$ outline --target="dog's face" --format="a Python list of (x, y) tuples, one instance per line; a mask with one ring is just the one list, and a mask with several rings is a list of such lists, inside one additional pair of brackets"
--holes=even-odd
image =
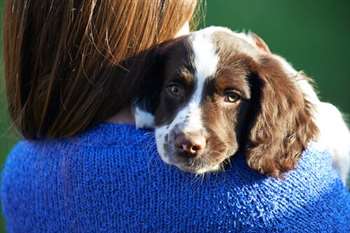
[[(225, 43), (212, 35), (203, 33), (204, 34), (195, 34), (167, 48), (167, 57), (164, 64), (164, 81), (160, 95), (160, 101), (155, 116), (157, 145), (162, 159), (168, 163), (173, 164), (184, 170), (196, 173), (202, 173), (218, 169), (223, 162), (237, 151), (239, 146), (240, 125), (244, 120), (250, 97), (250, 89), (248, 79), (250, 72), (238, 55), (236, 58), (234, 54), (227, 60), (220, 59), (220, 53), (226, 51), (218, 51), (219, 43)], [(233, 50), (232, 44), (224, 45)]]
[[(157, 146), (160, 156), (166, 163), (174, 165), (183, 170), (199, 174), (220, 169), (226, 160), (240, 150), (247, 154), (248, 164), (253, 168), (263, 173), (277, 175), (282, 171), (293, 168), (297, 157), (296, 151), (300, 152), (316, 131), (308, 112), (307, 105), (302, 94), (285, 74), (275, 60), (263, 56), (268, 50), (260, 49), (245, 38), (240, 34), (218, 28), (209, 28), (178, 39), (168, 43), (159, 48), (158, 55), (159, 62), (157, 67), (158, 71), (154, 74), (153, 91), (152, 95), (153, 107), (149, 111), (154, 117)], [(294, 130), (300, 130), (300, 138)]]

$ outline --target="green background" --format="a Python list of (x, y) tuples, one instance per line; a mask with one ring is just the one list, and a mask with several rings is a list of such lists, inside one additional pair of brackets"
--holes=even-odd
[[(316, 81), (322, 99), (336, 105), (345, 113), (350, 113), (350, 76), (349, 72), (350, 64), (350, 0), (306, 0), (302, 1), (290, 0), (207, 0), (207, 7), (203, 25), (217, 25), (226, 26), (238, 31), (247, 30), (254, 31), (268, 43), (272, 51), (286, 57), (298, 69), (303, 70)], [(15, 140), (14, 134), (10, 127), (6, 110), (6, 102), (4, 96), (2, 52), (1, 51), (0, 80), (0, 163), (2, 164)], [(1, 19), (2, 18), (3, 0), (0, 0)], [(4, 224), (0, 222), (0, 232), (4, 232)]]

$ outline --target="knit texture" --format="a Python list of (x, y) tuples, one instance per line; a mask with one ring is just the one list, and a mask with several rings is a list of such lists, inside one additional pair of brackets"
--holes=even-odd
[(284, 179), (280, 180), (260, 175), (247, 167), (243, 155), (236, 155), (231, 166), (224, 172), (198, 177), (181, 171), (162, 162), (157, 154), (153, 131), (137, 130), (133, 125), (118, 125), (105, 123), (98, 126), (81, 135), (66, 140), (20, 141), (9, 155), (2, 174), (1, 198), (3, 211), (9, 233), (54, 233), (77, 232), (81, 233), (100, 232), (126, 232), (130, 233), (151, 232), (270, 232), (309, 232), (350, 232), (350, 195), (331, 166), (332, 161), (329, 154), (311, 147), (305, 151), (297, 169), (285, 175)]

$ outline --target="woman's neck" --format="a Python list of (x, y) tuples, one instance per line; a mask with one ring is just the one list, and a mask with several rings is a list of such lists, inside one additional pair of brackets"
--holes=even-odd
[(122, 124), (126, 124), (124, 123), (131, 124), (135, 124), (134, 115), (133, 117), (132, 111), (130, 106), (123, 109), (119, 112), (113, 116), (109, 119), (107, 121), (111, 123)]

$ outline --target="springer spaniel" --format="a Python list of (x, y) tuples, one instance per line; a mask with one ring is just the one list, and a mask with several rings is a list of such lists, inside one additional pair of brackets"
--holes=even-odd
[(145, 73), (145, 85), (135, 105), (135, 119), (137, 127), (155, 127), (157, 148), (162, 160), (183, 170), (198, 174), (220, 170), (226, 161), (238, 151), (244, 152), (249, 167), (263, 174), (279, 177), (282, 173), (295, 168), (302, 151), (313, 141), (317, 141), (333, 154), (335, 166), (339, 171), (344, 183), (350, 168), (350, 133), (338, 109), (332, 105), (320, 101), (310, 83), (310, 79), (302, 73), (297, 71), (283, 58), (270, 52), (269, 48), (263, 40), (254, 34), (237, 33), (223, 27), (210, 27), (162, 44), (148, 58), (148, 69)]

